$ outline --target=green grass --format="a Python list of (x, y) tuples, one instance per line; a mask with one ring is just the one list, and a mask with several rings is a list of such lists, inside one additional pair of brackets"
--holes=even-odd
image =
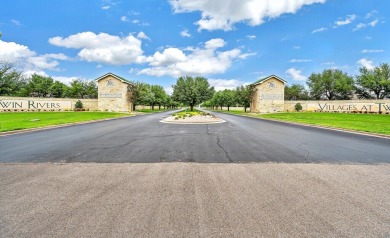
[(54, 125), (58, 125), (62, 124), (95, 120), (113, 118), (121, 117), (125, 116), (129, 116), (129, 114), (120, 113), (102, 112), (7, 112), (3, 113), (0, 113), (0, 132), (26, 129), (44, 127)]
[(370, 114), (360, 114), (338, 113), (314, 113), (310, 112), (292, 113), (283, 113), (261, 114), (245, 113), (241, 111), (237, 111), (231, 112), (224, 111), (222, 112), (239, 115), (244, 115), (261, 118), (285, 121), (306, 124), (322, 126), (366, 132), (379, 134), (390, 135), (390, 115)]

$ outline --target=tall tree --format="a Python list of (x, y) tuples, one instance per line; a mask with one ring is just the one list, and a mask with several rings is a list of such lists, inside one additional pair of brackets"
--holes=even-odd
[(57, 98), (61, 98), (65, 96), (68, 88), (68, 86), (58, 81), (55, 81), (51, 86), (49, 90), (51, 98), (52, 97)]
[(193, 111), (194, 106), (200, 103), (209, 99), (213, 96), (214, 92), (214, 88), (210, 86), (207, 79), (203, 77), (194, 77), (187, 76), (185, 77), (181, 77), (177, 80), (176, 85), (173, 86), (173, 97), (175, 101), (181, 102), (190, 106), (190, 110)]
[(382, 99), (386, 97), (390, 97), (390, 64), (381, 64), (381, 65), (371, 70), (367, 69), (366, 67), (360, 68), (360, 74), (356, 78), (357, 89), (356, 91), (359, 97), (363, 98), (372, 99), (370, 98)]
[(245, 86), (242, 85), (242, 86), (236, 88), (236, 93), (237, 101), (240, 105), (244, 107), (244, 110), (246, 113), (248, 106), (249, 108), (254, 94), (256, 91), (255, 87), (253, 85), (249, 85)]
[(353, 94), (354, 86), (354, 79), (350, 76), (340, 70), (336, 69), (328, 69), (318, 74), (314, 73), (309, 76), (307, 83), (310, 89), (310, 93), (313, 98), (318, 99), (326, 98), (329, 100), (334, 100), (338, 99), (340, 100), (351, 99)]
[(150, 89), (150, 85), (146, 83), (140, 82), (132, 82), (132, 93), (133, 111), (137, 110), (136, 109), (136, 106), (139, 105), (146, 104), (146, 100), (147, 96), (149, 93)]
[(161, 109), (161, 105), (162, 105), (164, 101), (167, 96), (167, 95), (163, 87), (159, 85), (152, 85), (151, 90), (152, 88), (152, 92), (154, 95), (155, 100), (153, 106), (153, 110), (156, 103), (159, 107), (159, 111)]
[(290, 86), (286, 85), (285, 88), (285, 100), (307, 100), (310, 98), (308, 92), (303, 85), (297, 84), (293, 84)]
[(222, 96), (224, 99), (224, 107), (225, 105), (228, 109), (228, 111), (230, 111), (230, 107), (235, 105), (237, 101), (236, 98), (236, 94), (234, 90), (230, 90), (226, 89), (222, 91)]

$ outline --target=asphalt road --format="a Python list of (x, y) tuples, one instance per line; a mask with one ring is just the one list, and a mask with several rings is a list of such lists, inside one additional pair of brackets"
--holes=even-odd
[(390, 163), (390, 140), (386, 139), (335, 131), (307, 127), (216, 113), (220, 117), (227, 123), (206, 125), (182, 125), (164, 124), (159, 121), (171, 113), (169, 112), (154, 114), (54, 129), (4, 136), (0, 137), (0, 162), (103, 162), (107, 163), (128, 162), (176, 162), (180, 161), (195, 162), (237, 163), (248, 162), (325, 163)]
[(32, 164), (0, 164), (0, 237), (11, 238), (35, 237), (39, 238), (74, 237), (225, 237), (390, 237), (390, 164), (372, 165), (307, 164), (264, 163), (248, 164), (183, 163), (113, 164), (81, 163), (58, 164), (53, 163), (36, 163)]

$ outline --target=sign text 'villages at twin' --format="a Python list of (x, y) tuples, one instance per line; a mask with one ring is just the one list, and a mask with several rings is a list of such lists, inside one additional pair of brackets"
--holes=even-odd
[(322, 103), (309, 103), (307, 107), (308, 112), (309, 111), (316, 111), (331, 112), (335, 111), (348, 112), (390, 112), (390, 104), (384, 103), (379, 103), (381, 102), (377, 103), (352, 103), (344, 104)]
[(40, 109), (45, 110), (61, 110), (72, 109), (72, 102), (70, 101), (53, 101), (35, 100), (37, 101), (31, 100), (0, 100), (0, 110), (21, 110), (19, 109), (28, 110), (36, 110)]

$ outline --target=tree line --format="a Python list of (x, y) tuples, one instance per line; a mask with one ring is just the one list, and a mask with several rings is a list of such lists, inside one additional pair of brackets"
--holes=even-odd
[(359, 75), (353, 77), (338, 69), (327, 69), (320, 73), (314, 73), (310, 75), (307, 81), (307, 90), (303, 85), (295, 84), (285, 87), (285, 100), (349, 100), (355, 97), (362, 99), (381, 99), (390, 98), (390, 64), (382, 64), (370, 70), (365, 67), (359, 68)]
[(10, 63), (0, 63), (0, 96), (8, 96), (31, 97), (42, 97), (65, 98), (85, 98), (94, 99), (98, 97), (98, 91), (96, 83), (93, 81), (82, 80), (76, 79), (71, 82), (69, 86), (48, 76), (44, 76), (35, 74), (29, 77), (24, 76), (22, 72), (17, 70)]

